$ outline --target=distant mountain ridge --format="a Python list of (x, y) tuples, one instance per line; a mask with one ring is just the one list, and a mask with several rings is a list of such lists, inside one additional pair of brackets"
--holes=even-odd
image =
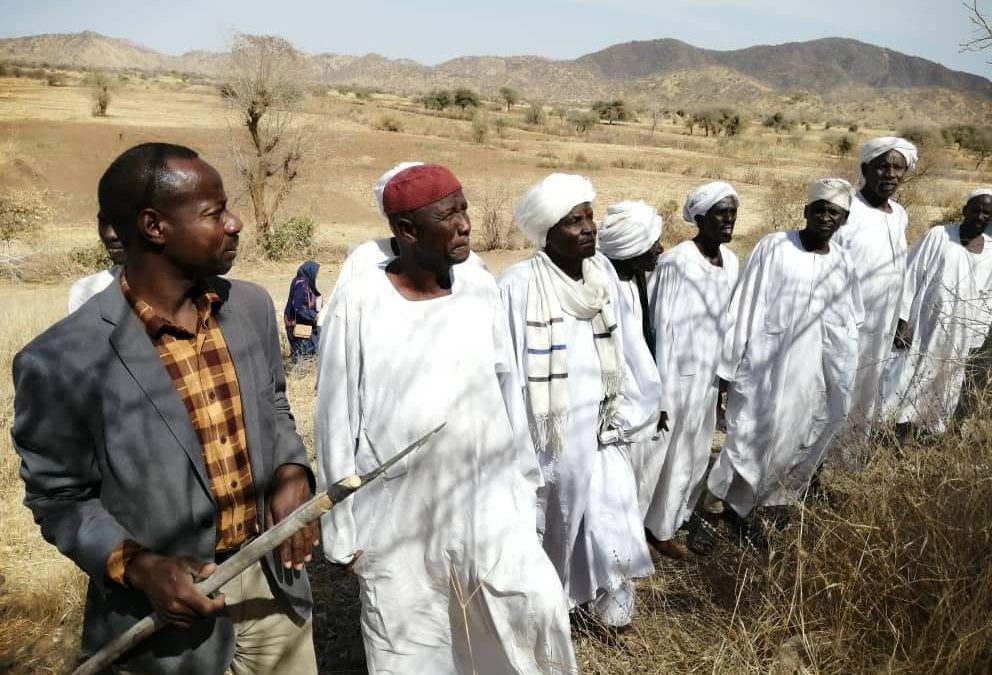
[[(556, 60), (535, 56), (469, 56), (456, 58), (432, 67), (407, 59), (391, 59), (375, 54), (353, 56), (325, 53), (306, 56), (313, 79), (330, 84), (351, 83), (405, 93), (417, 93), (444, 86), (471, 86), (494, 95), (502, 85), (513, 85), (526, 97), (565, 102), (579, 102), (607, 96), (646, 96), (664, 85), (664, 79), (689, 73), (708, 81), (717, 76), (731, 90), (738, 80), (747, 91), (806, 92), (815, 96), (841, 95), (847, 92), (866, 90), (942, 89), (967, 98), (992, 101), (992, 81), (980, 76), (953, 70), (928, 60), (846, 38), (827, 38), (810, 41), (758, 46), (728, 51), (702, 49), (672, 38), (617, 44), (572, 60)], [(0, 40), (0, 60), (21, 63), (104, 69), (170, 70), (221, 78), (226, 56), (222, 53), (196, 51), (176, 56), (161, 53), (126, 40), (106, 37), (91, 31), (72, 34), (50, 34)]]

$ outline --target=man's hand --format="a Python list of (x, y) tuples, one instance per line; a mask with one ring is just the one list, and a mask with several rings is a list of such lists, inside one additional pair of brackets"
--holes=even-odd
[[(275, 485), (267, 502), (266, 527), (270, 528), (288, 516), (299, 506), (313, 497), (310, 487), (307, 472), (302, 466), (294, 464), (284, 464), (277, 469), (275, 475)], [(312, 560), (311, 548), (319, 544), (319, 534), (317, 522), (311, 522), (279, 546), (279, 555), (284, 567), (302, 570), (305, 562)]]
[(656, 431), (663, 431), (667, 432), (670, 431), (668, 421), (669, 423), (669, 416), (667, 411), (661, 411), (660, 413)]
[(143, 592), (159, 616), (168, 624), (184, 628), (189, 626), (199, 619), (223, 610), (225, 603), (223, 595), (210, 598), (200, 593), (194, 586), (194, 581), (208, 577), (217, 568), (213, 562), (205, 563), (189, 558), (180, 558), (160, 555), (146, 550), (137, 553), (129, 562), (125, 571), (125, 580), (128, 585)]
[(913, 331), (906, 321), (899, 319), (893, 345), (896, 350), (903, 351), (910, 349), (913, 339)]

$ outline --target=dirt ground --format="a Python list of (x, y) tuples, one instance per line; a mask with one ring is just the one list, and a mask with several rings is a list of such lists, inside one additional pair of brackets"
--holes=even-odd
[[(367, 102), (335, 95), (308, 101), (302, 119), (313, 131), (314, 142), (304, 172), (281, 216), (308, 215), (316, 219), (320, 249), (336, 253), (323, 262), (318, 286), (328, 291), (336, 278), (341, 252), (363, 240), (388, 234), (371, 195), (371, 185), (384, 170), (400, 161), (415, 159), (449, 165), (464, 183), (478, 228), (481, 203), (499, 203), (508, 224), (513, 201), (531, 184), (555, 169), (588, 174), (599, 190), (598, 214), (612, 201), (641, 198), (659, 207), (668, 220), (666, 244), (691, 235), (691, 228), (679, 223), (681, 202), (691, 187), (719, 177), (733, 181), (743, 197), (736, 246), (741, 255), (768, 226), (777, 189), (823, 175), (853, 175), (856, 159), (832, 157), (825, 150), (832, 133), (820, 128), (782, 136), (753, 125), (740, 139), (704, 138), (665, 122), (653, 133), (648, 123), (599, 127), (587, 136), (566, 135), (555, 119), (534, 129), (519, 123), (520, 111), (506, 117), (508, 125), (482, 145), (471, 140), (470, 122), (427, 113), (412, 103), (390, 96)], [(43, 81), (0, 79), (0, 190), (32, 190), (42, 194), (53, 210), (34, 249), (65, 251), (95, 242), (96, 183), (108, 163), (123, 150), (142, 141), (166, 141), (190, 145), (221, 170), (233, 202), (250, 228), (250, 215), (233, 167), (230, 135), (233, 119), (215, 90), (142, 83), (117, 90), (107, 118), (92, 118), (87, 91), (77, 87), (47, 87)], [(75, 657), (81, 604), (81, 574), (43, 540), (20, 502), (23, 497), (15, 456), (7, 445), (0, 458), (0, 672), (54, 673)], [(691, 608), (692, 600), (670, 591), (670, 579), (688, 576), (733, 607), (733, 571), (690, 560), (683, 563), (660, 562), (660, 573), (642, 587), (643, 610), (632, 633), (612, 641), (593, 631), (575, 632), (585, 673), (642, 673), (660, 645), (646, 644), (640, 626)], [(315, 622), (322, 673), (364, 673), (357, 619), (359, 609), (355, 579), (319, 560), (311, 567), (317, 610)], [(63, 315), (69, 279), (55, 278), (37, 285), (0, 280), (0, 365), (8, 373), (11, 358), (29, 339)], [(913, 212), (923, 228), (934, 216), (953, 208), (973, 185), (992, 182), (988, 171), (976, 171), (970, 158), (943, 152), (926, 179), (926, 194)], [(281, 312), (290, 280), (300, 260), (271, 263), (238, 261), (230, 275), (258, 282), (272, 294), (274, 311)], [(290, 395), (303, 437), (311, 444), (313, 372), (290, 373)], [(12, 386), (7, 376), (0, 381), (0, 436), (8, 435), (12, 412)], [(494, 274), (528, 254), (526, 250), (484, 252), (483, 256)], [(402, 121), (401, 133), (375, 129), (385, 115)], [(802, 202), (783, 206), (798, 225)], [(894, 130), (860, 130), (855, 137)], [(488, 110), (490, 121), (502, 114)]]

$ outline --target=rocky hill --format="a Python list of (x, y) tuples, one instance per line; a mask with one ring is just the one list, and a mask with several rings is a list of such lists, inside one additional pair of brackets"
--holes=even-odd
[[(410, 95), (438, 87), (470, 86), (492, 96), (507, 83), (517, 88), (525, 97), (550, 102), (579, 103), (610, 96), (665, 102), (677, 100), (689, 105), (730, 101), (736, 104), (753, 103), (759, 108), (775, 105), (778, 100), (800, 95), (818, 100), (848, 100), (871, 91), (876, 98), (911, 99), (913, 93), (946, 98), (958, 109), (969, 99), (983, 112), (992, 104), (992, 81), (979, 76), (952, 70), (928, 60), (849, 39), (829, 38), (727, 51), (701, 49), (672, 38), (619, 44), (572, 60), (555, 60), (534, 56), (463, 56), (432, 67), (405, 59), (391, 59), (375, 54), (352, 56), (327, 53), (306, 56), (313, 81), (368, 86)], [(225, 54), (196, 51), (173, 57), (130, 42), (89, 32), (0, 39), (0, 61), (104, 69), (130, 69), (146, 71), (178, 71), (222, 79)]]

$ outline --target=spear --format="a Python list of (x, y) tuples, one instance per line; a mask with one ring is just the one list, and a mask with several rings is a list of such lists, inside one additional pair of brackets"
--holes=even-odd
[[(196, 590), (208, 596), (214, 593), (308, 524), (332, 509), (336, 505), (378, 477), (406, 456), (424, 445), (447, 424), (443, 423), (418, 439), (372, 471), (363, 475), (353, 475), (339, 481), (297, 508), (279, 523), (249, 543), (219, 566), (209, 577), (195, 584)], [(166, 624), (156, 612), (145, 617), (102, 648), (74, 671), (71, 675), (96, 675), (109, 666), (122, 654), (152, 635)]]

